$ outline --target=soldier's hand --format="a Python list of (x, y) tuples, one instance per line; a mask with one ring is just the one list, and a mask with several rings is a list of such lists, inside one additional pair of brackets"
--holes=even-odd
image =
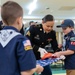
[(40, 56), (41, 58), (47, 53), (48, 53), (45, 49), (41, 48), (40, 47), (38, 51), (40, 52)]

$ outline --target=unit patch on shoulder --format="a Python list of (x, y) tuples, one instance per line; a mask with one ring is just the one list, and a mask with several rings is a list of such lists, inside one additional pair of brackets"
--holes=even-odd
[(72, 40), (71, 45), (74, 45), (75, 47), (75, 41), (73, 41)]
[(70, 40), (71, 41), (75, 41), (75, 37), (71, 37)]
[(23, 40), (24, 49), (27, 50), (31, 50), (32, 48), (31, 44), (29, 40), (25, 40), (24, 42)]
[(26, 35), (30, 36), (30, 31), (28, 31)]

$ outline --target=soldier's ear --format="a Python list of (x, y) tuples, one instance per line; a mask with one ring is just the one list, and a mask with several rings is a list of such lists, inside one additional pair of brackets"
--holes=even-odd
[(44, 23), (43, 19), (42, 22), (43, 23)]

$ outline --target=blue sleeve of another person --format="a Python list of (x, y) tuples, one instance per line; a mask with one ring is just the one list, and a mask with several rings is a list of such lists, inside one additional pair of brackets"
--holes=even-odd
[(69, 42), (69, 48), (67, 49), (71, 50), (75, 50), (75, 41), (73, 40)]
[(33, 52), (32, 49), (30, 41), (27, 39), (26, 40), (20, 41), (18, 44), (17, 51), (17, 55), (20, 69), (20, 71), (23, 71), (30, 70), (36, 67), (36, 60)]

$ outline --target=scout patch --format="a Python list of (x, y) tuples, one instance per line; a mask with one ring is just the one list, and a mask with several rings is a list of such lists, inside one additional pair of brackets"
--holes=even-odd
[(75, 45), (75, 42), (73, 41), (72, 40), (71, 45)]
[(70, 40), (71, 41), (75, 41), (75, 37), (71, 37)]
[(30, 31), (28, 31), (26, 35), (30, 36)]
[(24, 40), (26, 41), (23, 41), (25, 51), (26, 50), (31, 50), (32, 48), (31, 44), (29, 40)]

